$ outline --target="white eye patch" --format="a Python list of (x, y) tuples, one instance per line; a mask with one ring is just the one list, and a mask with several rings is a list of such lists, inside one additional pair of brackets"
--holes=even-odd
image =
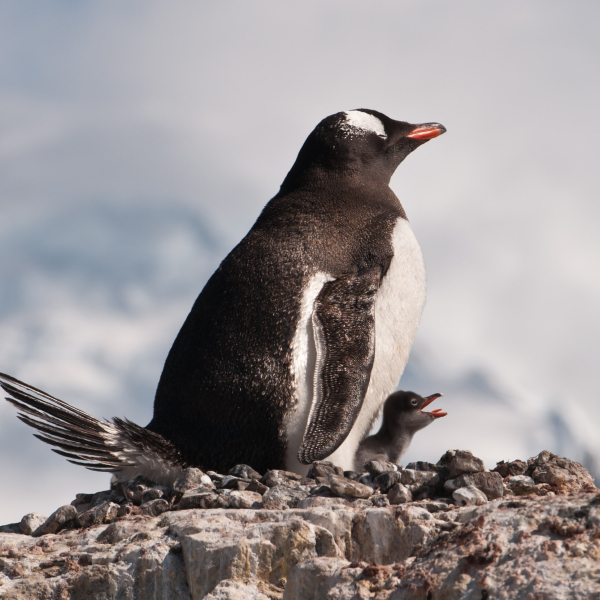
[(346, 118), (346, 122), (341, 124), (341, 128), (349, 133), (358, 133), (362, 134), (367, 133), (374, 133), (385, 140), (387, 137), (384, 126), (381, 120), (371, 114), (356, 110), (343, 112)]

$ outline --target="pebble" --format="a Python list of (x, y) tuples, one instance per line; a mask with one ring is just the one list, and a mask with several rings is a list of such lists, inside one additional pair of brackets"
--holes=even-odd
[(312, 463), (307, 474), (307, 478), (315, 479), (318, 477), (328, 477), (331, 475), (336, 475), (343, 476), (344, 474), (343, 470), (339, 467), (335, 466), (331, 462), (327, 461), (316, 461)]
[(489, 500), (502, 497), (504, 493), (503, 479), (498, 472), (477, 472), (479, 473), (463, 474), (456, 478), (447, 480), (444, 484), (445, 489), (451, 491), (468, 486), (472, 486), (476, 487), (484, 493)]
[(401, 482), (402, 476), (402, 472), (398, 471), (391, 471), (389, 472), (385, 472), (375, 477), (374, 483), (380, 488), (383, 493), (387, 493), (390, 488), (394, 485)]
[(277, 485), (270, 488), (262, 497), (262, 501), (264, 509), (279, 510), (284, 510), (290, 508), (296, 508), (299, 502), (308, 496), (308, 491), (297, 489), (282, 485)]
[(369, 473), (375, 477), (385, 473), (398, 471), (398, 465), (387, 461), (379, 461), (373, 460), (368, 462), (364, 465), (364, 469)]
[(390, 504), (401, 504), (412, 501), (412, 493), (406, 486), (401, 483), (396, 483), (390, 490), (387, 495), (389, 500)]
[(540, 490), (531, 477), (523, 475), (517, 475), (515, 476), (510, 476), (506, 478), (505, 482), (514, 495), (519, 496), (533, 494), (538, 494)]
[(457, 503), (461, 506), (476, 505), (479, 503), (486, 503), (488, 500), (485, 494), (474, 486), (470, 485), (453, 491), (452, 496)]
[(19, 524), (19, 529), (21, 534), (28, 535), (32, 535), (35, 530), (47, 520), (48, 518), (38, 513), (29, 513), (22, 518)]
[(77, 509), (73, 506), (69, 504), (61, 507), (51, 514), (45, 522), (38, 526), (32, 535), (36, 537), (43, 535), (56, 533), (62, 529), (78, 516)]
[(329, 475), (328, 482), (328, 486), (335, 495), (344, 497), (346, 496), (353, 498), (367, 498), (374, 494), (371, 486), (365, 485), (359, 482), (351, 480), (339, 475)]
[(199, 469), (195, 468), (186, 468), (175, 481), (172, 487), (175, 492), (182, 493), (189, 489), (195, 488), (202, 485), (215, 487), (210, 477)]
[(140, 508), (146, 514), (153, 516), (157, 516), (170, 509), (169, 503), (165, 500), (161, 498), (159, 499), (154, 499), (141, 505)]
[(474, 456), (470, 451), (462, 450), (448, 450), (438, 463), (439, 466), (444, 465), (448, 467), (448, 477), (452, 479), (466, 473), (484, 472), (485, 466), (482, 460)]
[(120, 506), (118, 504), (108, 501), (102, 503), (84, 512), (78, 514), (76, 520), (78, 527), (88, 527), (105, 523), (110, 523), (113, 519), (117, 518)]
[(250, 491), (232, 491), (228, 498), (230, 508), (244, 509), (255, 508), (262, 508), (263, 495)]
[(239, 464), (230, 469), (229, 474), (238, 477), (242, 479), (256, 479), (260, 480), (262, 476), (258, 472), (248, 465), (243, 464)]

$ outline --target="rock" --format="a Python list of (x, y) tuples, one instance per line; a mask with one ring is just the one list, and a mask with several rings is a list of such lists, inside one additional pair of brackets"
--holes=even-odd
[(374, 482), (376, 486), (380, 488), (383, 493), (387, 493), (388, 490), (394, 485), (401, 482), (402, 476), (402, 472), (398, 471), (389, 471), (376, 476)]
[(299, 502), (308, 496), (308, 491), (293, 488), (283, 485), (278, 485), (270, 488), (262, 497), (263, 507), (267, 509), (284, 510), (297, 507)]
[(300, 501), (297, 506), (298, 509), (305, 508), (326, 507), (339, 506), (346, 507), (350, 506), (349, 500), (343, 498), (337, 497), (310, 496)]
[(539, 494), (539, 489), (532, 478), (524, 475), (509, 476), (505, 481), (507, 486), (513, 494), (519, 496), (533, 494)]
[(248, 465), (242, 464), (234, 466), (229, 472), (229, 475), (235, 476), (241, 479), (253, 479), (260, 480), (262, 476), (258, 472)]
[(271, 488), (277, 486), (297, 487), (298, 483), (302, 478), (300, 475), (290, 472), (282, 470), (268, 470), (261, 479), (260, 482)]
[(29, 513), (22, 518), (19, 524), (19, 530), (21, 534), (28, 535), (32, 535), (36, 529), (42, 525), (48, 518), (37, 513)]
[(444, 484), (445, 489), (451, 491), (468, 486), (475, 486), (485, 494), (488, 499), (495, 499), (503, 496), (504, 491), (503, 480), (501, 476), (498, 472), (478, 472), (480, 473), (464, 474), (456, 478), (447, 480)]
[[(222, 501), (219, 500), (220, 496), (215, 491), (199, 490), (189, 490), (183, 494), (183, 495), (176, 507), (178, 510), (197, 509), (195, 508), (207, 509), (215, 507)], [(228, 505), (228, 501), (224, 504)]]
[(307, 474), (308, 478), (316, 479), (318, 477), (328, 477), (331, 475), (336, 475), (343, 476), (343, 469), (334, 465), (328, 461), (314, 461), (311, 465)]
[(20, 527), (20, 523), (11, 523), (9, 524), (1, 525), (0, 528), (0, 533), (21, 534)]
[(214, 488), (214, 484), (209, 476), (199, 469), (195, 468), (188, 468), (183, 470), (180, 476), (175, 481), (172, 486), (174, 491), (180, 493), (184, 493), (186, 490), (196, 488), (203, 485)]
[(533, 458), (528, 461), (528, 467), (525, 474), (531, 477), (536, 484), (547, 484), (556, 488), (557, 490), (569, 493), (575, 493), (581, 491), (592, 491), (597, 489), (592, 478), (587, 470), (579, 463), (566, 458), (559, 457), (547, 451), (543, 451), (538, 456)]
[(239, 509), (262, 508), (263, 495), (250, 491), (232, 491), (229, 495), (229, 507)]
[(267, 490), (268, 492), (269, 487), (263, 484), (259, 481), (253, 478), (246, 489), (246, 491), (260, 493), (258, 494), (263, 495)]
[(434, 479), (436, 483), (440, 479), (437, 473), (432, 471), (418, 471), (411, 469), (405, 469), (400, 472), (401, 478), (401, 483), (405, 485), (417, 485), (430, 484)]
[[(161, 498), (159, 499), (154, 499), (141, 505), (140, 508), (144, 513), (153, 516), (157, 516), (167, 511), (170, 507), (168, 502)], [(118, 512), (116, 512), (115, 517), (117, 516)]]
[(348, 479), (342, 476), (333, 474), (328, 477), (328, 486), (334, 494), (341, 497), (362, 498), (369, 498), (373, 493), (373, 489), (369, 486), (362, 484), (359, 482)]
[(492, 471), (497, 472), (504, 478), (509, 476), (513, 476), (522, 475), (526, 470), (528, 466), (526, 462), (520, 460), (516, 460), (507, 462), (503, 461), (498, 462), (496, 466)]
[(470, 451), (462, 450), (448, 450), (438, 462), (438, 466), (448, 466), (448, 477), (451, 479), (463, 474), (468, 473), (483, 472), (485, 468), (483, 461), (473, 455)]
[(377, 495), (369, 496), (369, 500), (373, 506), (381, 508), (382, 507), (389, 506), (390, 502), (387, 496), (383, 494), (375, 494)]
[(406, 468), (418, 471), (432, 471), (437, 472), (442, 468), (437, 465), (428, 462), (422, 461), (416, 461), (418, 462), (413, 462), (406, 465)]
[(486, 495), (480, 490), (474, 486), (470, 485), (453, 491), (452, 496), (457, 503), (462, 506), (471, 505), (477, 505), (480, 503), (488, 502)]
[(364, 469), (369, 473), (375, 477), (382, 474), (389, 472), (395, 472), (400, 469), (397, 464), (386, 461), (377, 461), (373, 460), (368, 462), (364, 465)]
[(390, 504), (401, 504), (412, 501), (412, 493), (407, 487), (400, 483), (397, 483), (390, 489), (387, 495)]
[(105, 501), (105, 502), (77, 515), (76, 522), (79, 527), (89, 527), (105, 523), (109, 523), (118, 516), (119, 505), (109, 501)]
[(226, 475), (221, 481), (217, 483), (217, 488), (221, 489), (244, 490), (247, 488), (251, 480), (244, 480), (232, 475)]
[(142, 504), (144, 504), (157, 499), (163, 498), (164, 492), (156, 488), (152, 488), (145, 491), (142, 495)]
[(78, 516), (77, 509), (71, 505), (64, 505), (51, 514), (50, 517), (35, 530), (32, 535), (35, 537), (56, 533), (66, 526)]

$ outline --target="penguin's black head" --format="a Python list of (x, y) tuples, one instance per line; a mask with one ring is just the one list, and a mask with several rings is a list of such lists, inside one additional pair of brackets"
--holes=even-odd
[(332, 174), (343, 177), (359, 177), (363, 183), (383, 183), (388, 184), (395, 170), (408, 154), (429, 140), (442, 134), (447, 130), (440, 123), (411, 124), (406, 122), (393, 120), (380, 112), (368, 109), (358, 109), (334, 114), (322, 120), (308, 137), (299, 154), (282, 187), (317, 177), (325, 178)]
[(415, 432), (427, 426), (436, 419), (448, 415), (440, 409), (429, 412), (422, 411), (424, 408), (443, 395), (438, 393), (427, 397), (423, 397), (413, 392), (405, 391), (399, 391), (390, 395), (385, 402), (383, 411), (384, 425), (385, 426), (395, 431), (400, 431)]

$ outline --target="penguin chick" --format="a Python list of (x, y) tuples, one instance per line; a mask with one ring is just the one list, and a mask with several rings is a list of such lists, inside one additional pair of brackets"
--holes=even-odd
[(397, 463), (407, 450), (415, 433), (427, 426), (435, 420), (448, 414), (440, 409), (425, 413), (423, 409), (443, 394), (437, 393), (425, 398), (411, 391), (397, 391), (389, 396), (384, 403), (382, 425), (379, 432), (364, 439), (360, 444), (355, 457), (355, 470), (361, 473), (365, 464), (372, 460), (386, 461)]

